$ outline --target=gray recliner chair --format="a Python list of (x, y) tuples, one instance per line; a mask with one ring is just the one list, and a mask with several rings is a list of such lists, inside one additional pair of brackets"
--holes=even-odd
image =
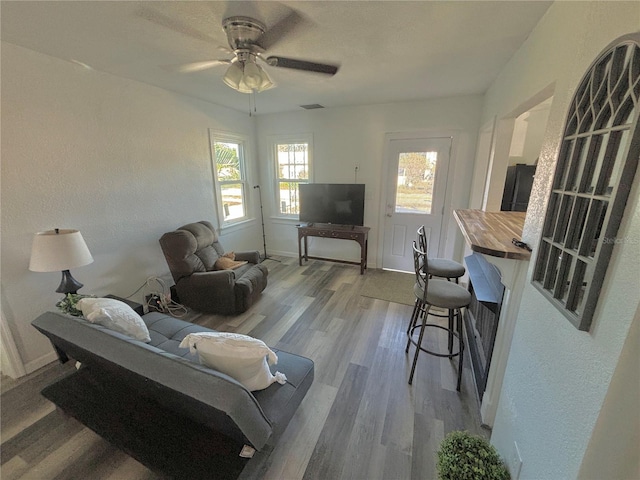
[(181, 304), (202, 312), (225, 314), (235, 314), (244, 312), (251, 306), (267, 285), (268, 270), (260, 261), (260, 255), (258, 251), (235, 252), (235, 260), (249, 262), (235, 269), (217, 270), (215, 266), (217, 260), (225, 254), (224, 248), (220, 243), (215, 229), (210, 222), (202, 221), (183, 226), (172, 232), (165, 233), (159, 241), (175, 283), (177, 293)]

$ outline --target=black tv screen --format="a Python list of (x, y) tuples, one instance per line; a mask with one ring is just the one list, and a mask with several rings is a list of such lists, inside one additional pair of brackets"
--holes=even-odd
[(362, 226), (364, 222), (364, 200), (365, 184), (336, 184), (314, 183), (312, 184), (299, 184), (300, 208), (299, 218), (301, 222), (312, 223), (326, 223), (344, 225), (357, 225)]

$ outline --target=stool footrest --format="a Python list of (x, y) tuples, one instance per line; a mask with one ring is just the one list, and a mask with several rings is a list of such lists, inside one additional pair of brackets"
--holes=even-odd
[(415, 346), (426, 353), (434, 356), (441, 357), (445, 357), (452, 358), (460, 355), (461, 350), (460, 348), (457, 352), (445, 354), (431, 351), (421, 346), (418, 347), (418, 343), (412, 337), (414, 330), (419, 329), (423, 327), (431, 327), (438, 328), (445, 331), (454, 336), (460, 340), (459, 333), (458, 333), (440, 325), (427, 323), (423, 325), (417, 325), (411, 329), (410, 336), (410, 342)]

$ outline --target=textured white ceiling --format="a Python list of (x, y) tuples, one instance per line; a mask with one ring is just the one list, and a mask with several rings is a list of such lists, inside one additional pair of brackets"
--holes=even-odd
[(258, 114), (298, 110), (300, 105), (319, 103), (326, 107), (410, 101), (436, 97), (483, 93), (501, 69), (524, 41), (551, 3), (540, 1), (419, 1), (401, 2), (395, 1), (207, 2), (155, 1), (139, 2), (65, 1), (61, 2), (1, 1), (1, 40), (69, 61), (79, 62), (97, 70), (136, 80), (243, 111), (248, 109), (248, 95), (233, 91), (221, 81), (225, 65), (194, 73), (177, 73), (169, 67), (185, 63), (228, 57), (218, 46), (228, 47), (221, 23), (223, 18), (233, 15), (251, 16), (271, 26), (295, 9), (305, 20), (269, 50), (267, 54), (338, 64), (340, 71), (332, 77), (265, 66), (278, 87), (257, 95)]

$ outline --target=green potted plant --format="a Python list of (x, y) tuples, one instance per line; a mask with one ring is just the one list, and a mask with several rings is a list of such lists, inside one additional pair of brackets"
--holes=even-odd
[(465, 431), (453, 431), (448, 434), (441, 443), (437, 455), (437, 471), (439, 480), (510, 480), (510, 475), (504, 463), (493, 446), (484, 438)]
[(63, 312), (70, 315), (75, 316), (82, 316), (82, 311), (77, 308), (77, 304), (82, 298), (95, 297), (92, 295), (88, 295), (68, 293), (61, 300), (56, 303), (56, 307)]

